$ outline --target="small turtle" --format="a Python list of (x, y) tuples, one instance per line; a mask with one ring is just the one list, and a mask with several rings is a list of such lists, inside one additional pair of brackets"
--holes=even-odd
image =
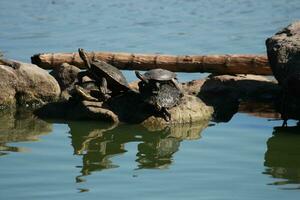
[(141, 74), (137, 71), (135, 71), (136, 76), (144, 83), (149, 84), (154, 83), (157, 88), (159, 88), (159, 83), (162, 82), (168, 82), (172, 84), (180, 91), (181, 91), (181, 87), (179, 86), (177, 78), (175, 73), (171, 72), (171, 71), (158, 68), (157, 69), (153, 69), (148, 71), (143, 75)]
[(79, 72), (78, 77), (78, 83), (81, 84), (82, 82), (82, 77), (87, 76), (96, 81), (96, 82), (99, 86), (100, 91), (103, 96), (105, 101), (111, 97), (111, 96), (115, 96), (123, 92), (130, 90), (128, 83), (125, 78), (121, 71), (119, 70), (115, 67), (105, 62), (97, 60), (95, 60), (91, 62), (87, 55), (84, 51), (83, 49), (79, 48), (78, 51), (81, 58), (84, 62), (87, 69), (86, 71)]
[(176, 74), (170, 71), (162, 69), (154, 69), (147, 72), (143, 75), (136, 71), (136, 76), (142, 81), (138, 83), (140, 92), (143, 96), (144, 100), (151, 105), (153, 105), (155, 110), (163, 115), (164, 119), (169, 122), (171, 116), (168, 109), (173, 107), (179, 104), (183, 95), (181, 88), (176, 78)]

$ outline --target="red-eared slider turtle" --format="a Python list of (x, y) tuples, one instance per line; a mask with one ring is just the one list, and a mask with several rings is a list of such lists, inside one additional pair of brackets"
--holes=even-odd
[(106, 100), (112, 96), (115, 96), (123, 92), (130, 90), (128, 83), (125, 78), (121, 71), (119, 70), (115, 67), (105, 62), (97, 60), (95, 60), (91, 62), (88, 56), (83, 49), (79, 48), (78, 51), (81, 58), (84, 62), (88, 70), (84, 71), (83, 71), (78, 74), (78, 81), (80, 85), (82, 82), (82, 77), (87, 76), (96, 81), (96, 82), (99, 86), (100, 91), (102, 94), (105, 100)]
[(135, 71), (136, 76), (144, 83), (149, 84), (151, 84), (151, 82), (155, 83), (156, 86), (159, 86), (159, 83), (162, 82), (167, 82), (173, 84), (177, 89), (181, 91), (181, 87), (180, 87), (175, 73), (171, 72), (171, 71), (158, 68), (157, 69), (153, 69), (148, 71), (142, 75), (137, 71)]
[(173, 107), (179, 104), (181, 99), (183, 95), (181, 88), (176, 78), (176, 74), (170, 71), (162, 69), (154, 69), (150, 70), (143, 75), (136, 71), (136, 76), (142, 81), (139, 84), (139, 90), (142, 96), (146, 102), (154, 106), (156, 112), (161, 113), (166, 121), (169, 121), (171, 116), (168, 109)]

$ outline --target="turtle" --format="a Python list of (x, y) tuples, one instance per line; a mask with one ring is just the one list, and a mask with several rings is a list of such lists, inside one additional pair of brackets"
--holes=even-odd
[(183, 93), (176, 77), (176, 74), (170, 71), (158, 68), (159, 69), (153, 69), (148, 71), (143, 75), (136, 71), (135, 72), (136, 76), (141, 80), (139, 83), (139, 90), (143, 97), (145, 102), (146, 102), (153, 106), (156, 112), (160, 113), (167, 122), (172, 118), (168, 110), (169, 109), (179, 104), (183, 95)]
[(87, 54), (83, 49), (79, 48), (78, 51), (81, 58), (84, 62), (84, 63), (87, 68), (87, 70), (78, 73), (78, 85), (82, 84), (82, 80), (84, 76), (87, 76), (95, 81), (99, 87), (100, 91), (103, 96), (104, 101), (108, 100), (110, 97), (115, 96), (124, 92), (131, 90), (126, 79), (120, 70), (113, 66), (103, 61), (97, 60), (90, 61), (90, 60)]
[(181, 87), (180, 87), (175, 73), (168, 70), (163, 69), (159, 68), (155, 68), (157, 69), (152, 69), (143, 74), (143, 75), (141, 74), (137, 71), (135, 71), (136, 76), (142, 81), (141, 84), (149, 84), (158, 88), (159, 88), (159, 83), (163, 82), (167, 82), (172, 84), (180, 91), (181, 91)]

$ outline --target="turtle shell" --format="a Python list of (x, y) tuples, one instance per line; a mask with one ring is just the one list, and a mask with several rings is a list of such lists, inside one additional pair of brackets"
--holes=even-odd
[(171, 108), (179, 104), (181, 100), (182, 95), (180, 91), (176, 88), (168, 84), (162, 84), (159, 91), (157, 91), (157, 94), (153, 95), (153, 94), (148, 97), (147, 98), (147, 94), (145, 98), (146, 98), (145, 101), (153, 105), (166, 108)]
[(130, 89), (128, 83), (126, 79), (120, 70), (113, 66), (105, 62), (97, 60), (96, 60), (91, 63), (91, 70), (90, 68), (91, 73), (93, 73), (98, 77), (100, 77), (104, 76), (109, 79), (106, 81), (110, 82), (107, 84), (112, 84), (122, 86), (125, 88)]
[(145, 73), (143, 76), (148, 80), (149, 80), (166, 81), (171, 80), (175, 78), (176, 78), (176, 74), (168, 70), (157, 68), (159, 69), (153, 69), (146, 72)]

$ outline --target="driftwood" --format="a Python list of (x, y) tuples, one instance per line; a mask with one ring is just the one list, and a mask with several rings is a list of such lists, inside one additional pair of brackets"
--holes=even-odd
[[(267, 57), (264, 55), (240, 55), (236, 54), (228, 55), (189, 55), (181, 56), (153, 54), (138, 54), (122, 53), (100, 52), (90, 52), (88, 56), (92, 59), (96, 59), (101, 60), (113, 65), (122, 70), (147, 70), (155, 68), (161, 68), (176, 72), (203, 72), (223, 74), (247, 74), (268, 75), (272, 75), (271, 69), (269, 65)], [(63, 63), (68, 63), (84, 69), (84, 64), (77, 53), (49, 53), (47, 54), (35, 54), (31, 59), (33, 64), (37, 65), (44, 69), (52, 69), (59, 66)]]

